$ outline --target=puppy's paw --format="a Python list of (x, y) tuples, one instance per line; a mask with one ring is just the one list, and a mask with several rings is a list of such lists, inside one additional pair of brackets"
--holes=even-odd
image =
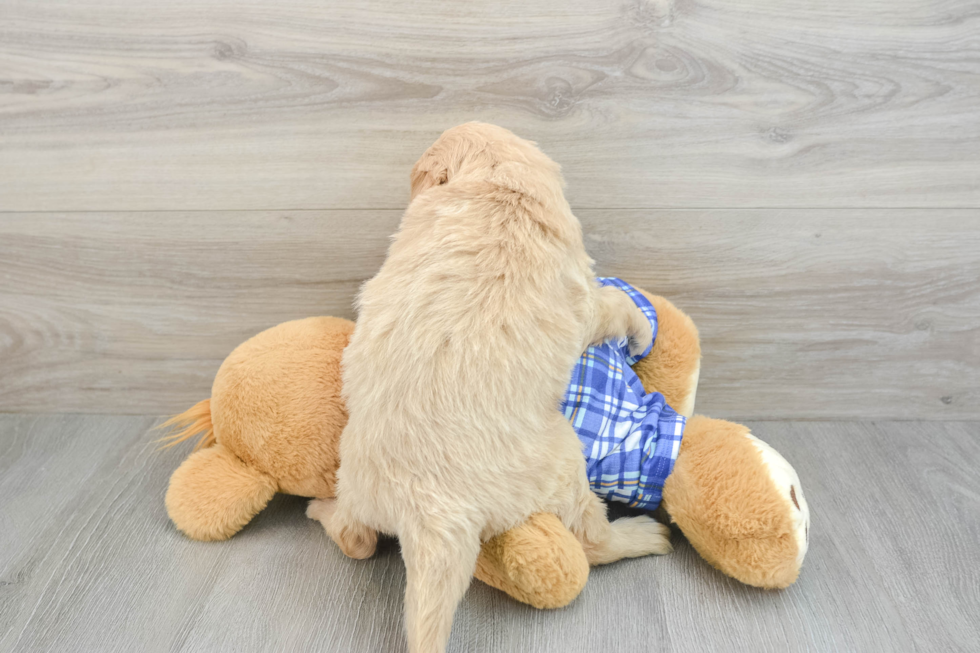
[(338, 514), (336, 499), (315, 499), (310, 501), (306, 513), (309, 518), (320, 522), (326, 532), (337, 544), (345, 555), (355, 559), (363, 559), (371, 557), (376, 552), (378, 537), (376, 531), (362, 524)]
[(636, 557), (648, 555), (663, 555), (674, 551), (670, 542), (670, 531), (669, 527), (648, 516), (643, 516), (621, 518), (611, 523), (616, 538), (625, 551), (625, 557)]
[(306, 512), (308, 518), (318, 521), (329, 531), (329, 526), (331, 518), (336, 508), (336, 499), (312, 499), (308, 505)]
[(628, 339), (628, 348), (630, 356), (635, 357), (642, 355), (651, 345), (653, 340), (652, 328), (647, 317), (626, 292), (614, 286), (599, 287), (597, 310), (590, 341), (593, 346), (611, 340), (621, 347), (623, 338)]
[(651, 325), (647, 317), (635, 304), (630, 312), (628, 331), (629, 345), (629, 352), (631, 357), (637, 357), (642, 355), (652, 345), (653, 339), (653, 334)]

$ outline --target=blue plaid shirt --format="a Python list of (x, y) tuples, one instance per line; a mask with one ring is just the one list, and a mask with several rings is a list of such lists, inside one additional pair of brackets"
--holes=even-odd
[[(668, 406), (660, 393), (647, 393), (630, 366), (650, 353), (653, 345), (636, 358), (630, 357), (627, 339), (588, 348), (574, 368), (562, 410), (573, 426), (583, 444), (589, 481), (594, 492), (603, 498), (627, 503), (633, 507), (654, 511), (661, 501), (663, 485), (672, 470), (679, 450), (686, 419)], [(618, 278), (598, 278), (600, 285), (617, 287), (626, 292), (648, 318), (655, 338), (657, 333), (657, 315), (654, 306), (635, 288)]]

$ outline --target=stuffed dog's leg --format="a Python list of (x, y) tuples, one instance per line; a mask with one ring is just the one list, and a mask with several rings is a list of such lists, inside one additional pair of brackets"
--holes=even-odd
[(195, 540), (224, 540), (235, 534), (267, 505), (278, 489), (274, 479), (246, 465), (227, 448), (219, 444), (192, 453), (172, 475), (165, 499), (168, 514), (179, 530)]
[(532, 516), (524, 523), (494, 537), (482, 545), (475, 574), (479, 580), (508, 594), (517, 600), (541, 609), (562, 608), (576, 598), (585, 586), (589, 573), (589, 564), (581, 544), (556, 516), (550, 513), (539, 513)]
[(663, 489), (663, 506), (697, 551), (713, 566), (746, 584), (767, 588), (783, 588), (795, 582), (808, 547), (809, 511), (798, 476), (786, 460), (769, 446), (756, 438), (742, 425), (695, 415), (687, 424), (676, 464)]
[(693, 413), (700, 370), (701, 352), (698, 331), (692, 320), (683, 312), (663, 297), (653, 295), (641, 290), (657, 311), (658, 330), (651, 352), (633, 366), (646, 391), (662, 393), (668, 404), (680, 414), (690, 418)]

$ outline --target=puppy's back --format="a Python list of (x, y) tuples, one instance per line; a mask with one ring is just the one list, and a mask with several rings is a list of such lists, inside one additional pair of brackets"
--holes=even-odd
[(345, 354), (344, 386), (353, 422), (360, 414), (371, 415), (365, 428), (381, 440), (403, 440), (413, 456), (409, 442), (433, 443), (432, 431), (445, 430), (447, 443), (466, 450), (446, 453), (458, 464), (461, 457), (478, 457), (482, 447), (521, 446), (520, 438), (543, 428), (542, 421), (553, 417), (582, 344), (585, 300), (591, 264), (581, 245), (580, 228), (560, 193), (560, 180), (554, 171), (513, 168), (525, 175), (516, 179), (498, 166), (491, 170), (468, 170), (449, 183), (418, 196), (407, 210), (381, 272), (363, 288), (357, 329)]

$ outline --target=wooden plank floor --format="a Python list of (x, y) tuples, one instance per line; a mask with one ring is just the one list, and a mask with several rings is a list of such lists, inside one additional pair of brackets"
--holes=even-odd
[[(179, 536), (167, 519), (162, 500), (168, 477), (186, 451), (155, 452), (147, 429), (159, 420), (140, 416), (0, 415), (0, 651), (403, 651), (401, 616), (404, 571), (395, 542), (387, 542), (375, 558), (359, 562), (345, 559), (317, 525), (303, 517), (304, 500), (281, 496), (241, 533), (226, 543), (196, 543)], [(481, 584), (474, 582), (458, 611), (450, 651), (709, 651), (920, 652), (973, 651), (980, 640), (980, 517), (980, 422), (767, 422), (750, 425), (796, 465), (812, 511), (811, 546), (800, 580), (786, 591), (768, 592), (745, 587), (711, 570), (676, 533), (673, 555), (629, 561), (594, 570), (585, 592), (567, 609), (548, 612), (532, 610)]]

